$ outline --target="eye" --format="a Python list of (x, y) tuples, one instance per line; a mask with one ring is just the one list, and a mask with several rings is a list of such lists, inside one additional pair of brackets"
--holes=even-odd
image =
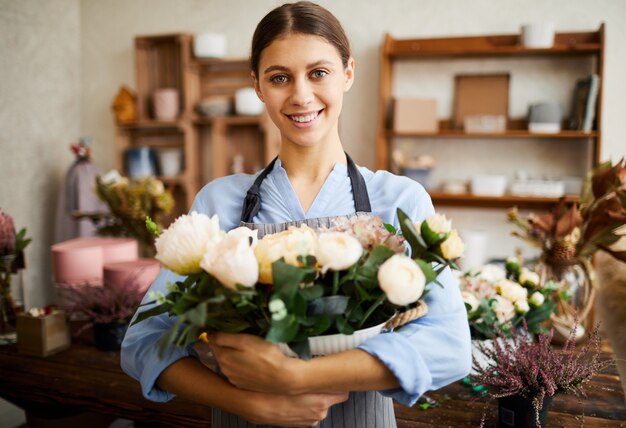
[(317, 79), (320, 79), (325, 77), (328, 73), (327, 71), (322, 69), (317, 69), (319, 70), (315, 70), (312, 72), (312, 76)]
[(281, 84), (286, 83), (288, 79), (286, 75), (274, 75), (276, 76), (272, 76), (270, 79), (271, 82), (277, 84)]

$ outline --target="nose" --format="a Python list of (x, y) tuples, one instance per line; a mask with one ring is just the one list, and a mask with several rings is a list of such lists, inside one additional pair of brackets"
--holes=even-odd
[(292, 87), (292, 92), (290, 98), (291, 104), (298, 106), (305, 106), (312, 102), (314, 98), (312, 88), (309, 82), (305, 79), (296, 79)]

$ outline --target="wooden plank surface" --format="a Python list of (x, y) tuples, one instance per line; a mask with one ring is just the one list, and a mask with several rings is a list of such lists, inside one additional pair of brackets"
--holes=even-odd
[[(0, 396), (28, 409), (43, 406), (56, 409), (66, 406), (164, 426), (187, 426), (192, 427), (209, 426), (210, 408), (177, 398), (167, 403), (155, 403), (144, 399), (141, 395), (139, 384), (124, 374), (119, 367), (119, 353), (102, 352), (89, 345), (73, 345), (71, 349), (45, 359), (18, 354), (14, 346), (0, 347)], [(580, 401), (575, 397), (563, 395), (556, 397), (552, 404), (549, 419), (549, 427), (569, 427), (580, 426), (583, 419), (585, 427), (626, 427), (626, 407), (624, 403), (624, 396), (615, 367), (613, 364), (606, 372), (595, 376), (587, 388), (587, 398)], [(485, 407), (484, 401), (473, 396), (471, 390), (459, 381), (440, 390), (426, 394), (435, 400), (446, 395), (450, 398), (437, 407), (426, 410), (395, 405), (399, 428), (434, 427), (453, 427), (458, 428), (478, 426)], [(497, 420), (496, 402), (487, 404), (487, 427), (495, 427)], [(612, 358), (610, 354), (605, 353), (604, 358)]]

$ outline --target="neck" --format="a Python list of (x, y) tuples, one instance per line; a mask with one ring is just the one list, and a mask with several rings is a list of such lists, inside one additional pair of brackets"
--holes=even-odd
[(290, 180), (313, 183), (324, 180), (330, 173), (336, 163), (340, 163), (347, 164), (346, 156), (344, 152), (340, 141), (338, 140), (335, 144), (306, 147), (283, 143), (279, 157), (283, 166)]

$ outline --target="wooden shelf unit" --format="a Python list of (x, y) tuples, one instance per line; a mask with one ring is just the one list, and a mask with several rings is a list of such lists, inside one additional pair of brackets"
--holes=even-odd
[[(125, 174), (125, 152), (132, 147), (148, 146), (157, 150), (169, 148), (179, 148), (183, 150), (183, 167), (180, 175), (173, 177), (159, 177), (167, 187), (173, 190), (177, 203), (177, 214), (188, 211), (196, 194), (205, 181), (229, 174), (235, 147), (247, 147), (243, 156), (256, 156), (260, 158), (251, 160), (246, 165), (265, 165), (278, 152), (279, 138), (276, 130), (265, 115), (257, 116), (239, 116), (205, 117), (198, 114), (195, 109), (198, 102), (210, 96), (217, 95), (232, 97), (238, 89), (252, 85), (248, 62), (246, 58), (213, 59), (195, 58), (192, 53), (193, 35), (184, 33), (137, 36), (134, 42), (138, 116), (138, 121), (128, 124), (118, 124), (116, 128), (116, 148), (117, 168)], [(180, 97), (180, 114), (175, 120), (165, 121), (155, 119), (152, 109), (152, 95), (156, 89), (168, 87), (177, 89)], [(210, 157), (209, 166), (203, 159), (204, 145), (210, 146)], [(211, 175), (204, 174), (210, 167)], [(249, 168), (246, 172), (255, 172)]]
[[(543, 139), (570, 140), (574, 144), (584, 144), (588, 145), (586, 163), (588, 169), (599, 162), (601, 150), (602, 97), (605, 35), (604, 24), (596, 31), (556, 33), (554, 46), (546, 49), (530, 49), (522, 46), (519, 35), (493, 35), (420, 39), (396, 39), (386, 33), (382, 46), (380, 60), (378, 121), (376, 156), (378, 169), (392, 169), (390, 152), (395, 138), (413, 138), (417, 140), (432, 139)], [(588, 132), (564, 129), (557, 133), (532, 133), (527, 130), (527, 123), (525, 119), (517, 118), (508, 118), (507, 129), (501, 133), (487, 133), (467, 132), (454, 128), (450, 119), (439, 120), (439, 131), (434, 133), (408, 132), (397, 132), (388, 128), (393, 98), (392, 93), (394, 81), (394, 64), (399, 61), (448, 60), (479, 58), (490, 59), (506, 59), (511, 57), (552, 58), (578, 57), (595, 59), (595, 72), (601, 77), (598, 93), (596, 120), (598, 128)], [(435, 202), (441, 205), (450, 205), (470, 207), (506, 207), (514, 205), (532, 208), (550, 208), (559, 198), (545, 198), (530, 196), (505, 196), (497, 198), (487, 198), (470, 194), (453, 195), (437, 192), (430, 192)]]

